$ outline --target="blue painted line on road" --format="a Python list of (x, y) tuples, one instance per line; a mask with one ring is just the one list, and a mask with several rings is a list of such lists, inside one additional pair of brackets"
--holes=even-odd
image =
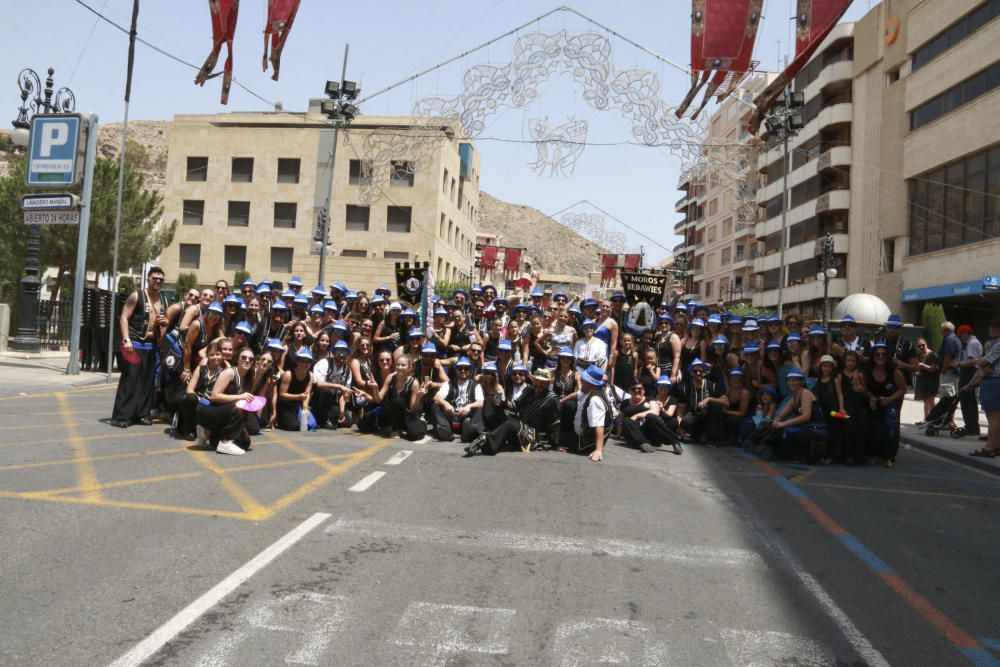
[(834, 536), (858, 557), (875, 573), (884, 573), (893, 572), (893, 569), (859, 541), (855, 536), (847, 532), (843, 532)]
[(959, 648), (960, 652), (966, 656), (976, 667), (997, 667), (1000, 662), (984, 649), (966, 648)]
[(1000, 639), (995, 639), (983, 637), (980, 637), (976, 639), (985, 647), (995, 651), (1000, 651)]
[(805, 493), (796, 485), (788, 479), (784, 477), (773, 477), (774, 481), (790, 495), (797, 499), (803, 499), (807, 497)]

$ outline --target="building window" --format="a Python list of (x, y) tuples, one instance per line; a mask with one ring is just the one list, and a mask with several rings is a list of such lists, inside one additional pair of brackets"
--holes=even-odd
[(243, 182), (247, 183), (252, 182), (254, 158), (250, 157), (245, 157), (241, 158), (232, 158), (232, 167), (231, 182)]
[(274, 202), (274, 228), (296, 228), (297, 206), (295, 202)]
[(387, 228), (387, 232), (409, 233), (411, 230), (412, 208), (407, 206), (387, 206)]
[(1000, 16), (1000, 0), (989, 0), (961, 18), (916, 50), (912, 57), (912, 71), (916, 71), (941, 54), (972, 34), (991, 20)]
[(245, 227), (249, 227), (250, 202), (246, 201), (228, 201), (228, 226)]
[(733, 222), (732, 218), (728, 218), (723, 221), (723, 227), (722, 234), (723, 238), (727, 239), (731, 237), (733, 232)]
[(186, 181), (199, 181), (203, 182), (207, 180), (208, 157), (187, 157)]
[(449, 198), (454, 204), (456, 195), (456, 181), (454, 177), (452, 177), (450, 183), (450, 193)]
[(704, 295), (706, 299), (712, 299), (714, 290), (714, 285), (713, 281), (706, 281), (704, 289), (705, 289), (705, 295)]
[(341, 253), (342, 257), (367, 258), (367, 251), (363, 249), (344, 249)]
[(908, 180), (909, 226), (909, 255), (916, 255), (1000, 237), (1000, 146), (969, 156)]
[(390, 186), (395, 187), (414, 187), (414, 166), (412, 162), (406, 161), (391, 161)]
[(224, 270), (241, 270), (245, 269), (246, 261), (246, 246), (225, 245), (224, 250)]
[(444, 239), (445, 235), (445, 225), (446, 217), (443, 212), (440, 217), (439, 230), (439, 237)]
[(384, 251), (384, 259), (399, 260), (409, 260), (409, 253), (404, 251)]
[(270, 261), (270, 273), (291, 273), (292, 269), (294, 253), (294, 249), (287, 247), (272, 247)]
[(895, 239), (884, 239), (882, 242), (882, 254), (881, 273), (892, 273), (895, 269)]
[(294, 184), (299, 182), (300, 166), (300, 158), (279, 158), (277, 166), (277, 183), (290, 183)]
[(183, 200), (183, 210), (182, 223), (185, 225), (203, 225), (204, 219), (204, 212), (205, 202), (202, 200)]
[(372, 162), (367, 160), (353, 159), (349, 161), (349, 185), (365, 185), (371, 183), (372, 177)]
[(711, 225), (707, 231), (707, 241), (710, 245), (716, 241), (716, 225)]
[(191, 244), (181, 243), (179, 246), (179, 268), (184, 269), (194, 269), (196, 270), (200, 268), (200, 244)]
[(731, 248), (722, 248), (721, 255), (721, 265), (724, 266), (731, 264)]
[(928, 124), (946, 114), (1000, 87), (1000, 62), (996, 62), (990, 66), (912, 110), (910, 114), (910, 129), (915, 130)]
[(370, 217), (370, 207), (366, 206), (346, 205), (346, 231), (369, 231)]
[[(449, 181), (449, 172), (447, 168), (444, 168), (444, 171), (442, 183), (442, 193), (447, 194), (447, 190)], [(440, 275), (440, 266), (438, 272)]]
[(717, 214), (718, 210), (718, 202), (717, 198), (713, 198), (709, 203), (708, 208), (708, 215), (713, 216)]

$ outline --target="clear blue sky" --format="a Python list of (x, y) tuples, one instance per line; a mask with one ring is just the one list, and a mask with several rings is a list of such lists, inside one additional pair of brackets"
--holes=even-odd
[[(339, 78), (344, 43), (351, 42), (348, 78), (360, 81), (368, 93), (478, 45), (557, 6), (526, 0), (336, 2), (329, 0), (304, 0), (283, 55), (280, 82), (261, 71), (262, 36), (267, 0), (242, 0), (235, 44), (235, 77), (267, 100), (283, 102), (285, 110), (304, 110), (308, 98), (322, 95), (325, 80)], [(483, 158), (481, 188), (501, 198), (552, 213), (586, 198), (669, 249), (676, 243), (672, 233), (679, 161), (663, 149), (623, 145), (585, 148), (572, 177), (538, 177), (527, 165), (537, 159), (534, 145), (482, 140), (476, 142)], [(49, 65), (56, 69), (56, 86), (69, 85), (77, 95), (78, 110), (97, 112), (103, 123), (121, 121), (128, 36), (97, 18), (73, 0), (0, 0), (4, 21), (0, 34), (6, 57), (0, 63), (0, 97), (6, 118), (14, 119), (19, 101), (15, 80), (18, 69), (29, 66), (42, 74)], [(227, 108), (219, 104), (220, 82), (216, 78), (201, 88), (193, 85), (194, 71), (140, 44), (137, 50), (130, 115), (131, 119), (169, 119), (176, 113), (206, 113), (269, 109), (268, 105), (234, 85)], [(572, 7), (681, 65), (688, 63), (690, 3), (686, 0), (632, 0), (611, 4), (594, 0), (577, 0)], [(588, 141), (602, 143), (626, 142), (632, 139), (618, 113), (593, 111), (582, 99), (580, 88), (565, 76), (546, 81), (537, 100), (525, 108), (506, 110), (487, 127), (482, 136), (517, 141), (529, 138), (528, 121), (542, 117), (559, 126), (571, 118), (588, 121)], [(210, 17), (206, 0), (141, 0), (139, 36), (199, 67), (211, 48)], [(513, 37), (367, 103), (361, 111), (371, 114), (407, 114), (414, 101), (429, 95), (452, 96), (461, 92), (461, 73), (472, 64), (506, 65), (513, 57)], [(764, 0), (765, 19), (755, 55), (762, 69), (777, 69), (780, 58), (788, 49), (794, 0)], [(661, 75), (661, 98), (677, 102), (687, 89), (686, 76), (623, 42), (612, 38), (615, 69), (644, 68)], [(562, 12), (526, 29), (546, 32), (599, 30), (581, 19)], [(132, 0), (84, 0), (121, 25), (129, 25)], [(609, 220), (611, 228), (625, 233), (633, 245), (644, 244), (648, 261), (658, 261), (668, 253), (662, 248)], [(855, 0), (846, 18), (857, 19), (877, 2)]]

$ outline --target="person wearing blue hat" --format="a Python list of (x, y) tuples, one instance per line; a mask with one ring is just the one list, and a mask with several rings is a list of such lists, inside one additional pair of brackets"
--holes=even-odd
[(303, 282), (299, 276), (292, 276), (288, 283), (290, 289), (296, 294), (300, 293), (303, 286)]
[(313, 367), (313, 393), (310, 405), (318, 427), (327, 429), (350, 428), (353, 422), (351, 407), (353, 376), (348, 357), (350, 353), (350, 346), (345, 340), (337, 340), (332, 347), (332, 356), (318, 359)]
[(853, 316), (849, 314), (845, 314), (840, 321), (840, 335), (834, 339), (832, 348), (834, 355), (842, 359), (844, 352), (850, 351), (857, 352), (865, 362), (868, 360), (872, 351), (872, 342), (860, 336), (859, 335), (857, 322)]
[[(289, 345), (285, 358), (285, 370), (279, 383), (277, 393), (275, 426), (281, 430), (296, 431), (301, 430), (302, 424), (309, 421), (309, 404), (313, 389), (312, 365), (314, 360), (311, 351), (302, 338), (300, 347), (296, 348), (297, 340)], [(300, 330), (304, 334), (304, 325), (297, 322), (292, 334), (297, 336)], [(306, 419), (302, 419), (304, 412)]]
[(772, 424), (772, 428), (779, 432), (779, 438), (775, 453), (778, 457), (811, 463), (820, 461), (826, 457), (826, 450), (829, 434), (825, 420), (821, 412), (820, 404), (813, 393), (806, 387), (805, 374), (799, 369), (793, 369), (786, 376), (790, 392), (790, 397), (781, 409)]
[(577, 396), (577, 409), (574, 421), (574, 430), (578, 437), (577, 449), (581, 452), (590, 452), (588, 459), (595, 462), (602, 462), (606, 437), (610, 435), (610, 430), (613, 420), (612, 410), (605, 393), (606, 378), (603, 369), (595, 364), (582, 369), (579, 375), (582, 389)]
[[(461, 434), (464, 429), (471, 429), (471, 424), (468, 424), (472, 410), (469, 406), (477, 401), (482, 401), (482, 389), (475, 379), (471, 360), (465, 355), (457, 357), (451, 365), (454, 375), (433, 397), (434, 404), (433, 408), (434, 416), (432, 436), (438, 441), (452, 441), (456, 434)], [(469, 440), (475, 439), (473, 435)]]
[(603, 369), (608, 367), (608, 347), (603, 340), (595, 336), (596, 322), (591, 319), (585, 319), (581, 324), (581, 338), (575, 343), (574, 352), (577, 368), (581, 370), (591, 366), (596, 366)]
[(891, 358), (896, 362), (896, 366), (902, 371), (908, 385), (910, 385), (913, 376), (919, 369), (917, 349), (912, 341), (907, 340), (902, 336), (903, 318), (898, 314), (890, 314), (885, 324), (884, 338), (891, 353)]
[(728, 370), (725, 392), (721, 395), (707, 398), (709, 404), (717, 409), (715, 418), (721, 420), (719, 432), (725, 444), (732, 445), (740, 444), (752, 427), (752, 416), (751, 409), (753, 398), (753, 392), (745, 385), (745, 373), (741, 368), (735, 367)]
[(677, 438), (662, 417), (665, 405), (676, 411), (676, 406), (669, 394), (670, 380), (664, 376), (664, 396), (665, 404), (658, 400), (660, 392), (654, 389), (655, 399), (646, 395), (645, 388), (642, 383), (636, 382), (627, 387), (627, 392), (621, 406), (621, 432), (626, 444), (645, 453), (655, 453), (653, 445), (674, 444), (674, 453), (681, 453), (682, 449)]
[(314, 297), (325, 297), (327, 293), (325, 289), (322, 285), (316, 285), (311, 291), (311, 295)]
[(248, 278), (241, 283), (241, 294), (246, 302), (256, 294), (256, 283), (252, 279)]
[(234, 326), (230, 336), (233, 346), (234, 355), (238, 355), (241, 350), (249, 348), (250, 340), (253, 330), (249, 322), (243, 320)]
[(707, 363), (696, 357), (690, 364), (684, 377), (676, 389), (678, 403), (679, 433), (682, 437), (698, 442), (716, 442), (722, 439), (721, 420), (719, 406), (708, 399), (723, 396), (723, 390), (707, 377), (710, 369)]
[(682, 349), (683, 343), (681, 336), (674, 329), (674, 318), (666, 313), (660, 313), (657, 318), (657, 328), (653, 342), (656, 353), (657, 364), (660, 370), (660, 375), (667, 375), (675, 385), (681, 380)]

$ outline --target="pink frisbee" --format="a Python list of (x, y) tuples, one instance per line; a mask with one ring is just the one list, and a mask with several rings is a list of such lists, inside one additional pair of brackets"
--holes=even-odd
[(251, 401), (241, 400), (236, 402), (236, 406), (244, 411), (253, 413), (262, 409), (266, 404), (266, 398), (262, 396), (255, 396)]

